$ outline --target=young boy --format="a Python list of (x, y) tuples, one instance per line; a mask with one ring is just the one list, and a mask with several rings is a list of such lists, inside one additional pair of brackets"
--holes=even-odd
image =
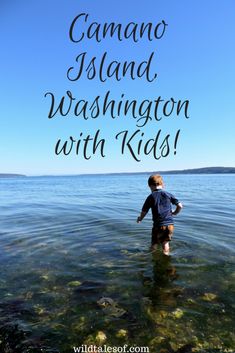
[[(152, 249), (155, 250), (157, 246), (157, 244), (161, 244), (164, 255), (169, 255), (170, 250), (169, 243), (173, 234), (174, 228), (173, 216), (177, 215), (181, 210), (183, 206), (173, 195), (163, 190), (164, 185), (162, 177), (159, 175), (151, 175), (148, 180), (148, 184), (150, 188), (152, 193), (146, 199), (139, 217), (137, 219), (137, 223), (140, 223), (147, 213), (151, 207), (152, 211), (153, 222), (152, 235)], [(176, 205), (176, 209), (172, 212), (171, 204)]]

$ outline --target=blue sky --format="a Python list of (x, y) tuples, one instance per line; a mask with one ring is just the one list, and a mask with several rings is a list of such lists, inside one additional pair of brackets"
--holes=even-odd
[[(115, 172), (181, 169), (208, 166), (235, 166), (234, 153), (235, 148), (234, 135), (235, 51), (234, 41), (235, 29), (234, 15), (235, 11), (235, 4), (234, 0), (216, 1), (212, 0), (176, 1), (101, 1), (35, 1), (23, 0), (19, 2), (13, 1), (2, 1), (0, 7), (1, 64), (0, 68), (1, 82), (0, 88), (1, 112), (0, 147), (1, 173), (24, 173), (29, 175)], [(189, 100), (189, 119), (173, 114), (168, 118), (163, 118), (160, 122), (150, 121), (141, 130), (144, 134), (144, 140), (155, 137), (160, 128), (163, 136), (170, 134), (172, 140), (177, 130), (181, 130), (175, 155), (172, 142), (169, 156), (156, 160), (151, 154), (147, 156), (141, 153), (141, 162), (136, 162), (128, 151), (122, 156), (120, 142), (115, 139), (115, 135), (125, 129), (131, 134), (137, 129), (135, 120), (130, 117), (124, 117), (114, 120), (106, 116), (86, 121), (71, 114), (66, 117), (56, 116), (52, 119), (47, 118), (51, 100), (43, 96), (47, 91), (53, 92), (58, 101), (69, 89), (77, 99), (85, 99), (92, 102), (97, 95), (104, 96), (107, 91), (118, 101), (123, 93), (126, 98), (141, 101), (145, 99), (153, 100), (160, 96), (164, 99)], [(143, 79), (130, 80), (127, 76), (119, 82), (112, 78), (101, 84), (98, 79), (88, 80), (84, 77), (76, 82), (69, 81), (66, 76), (68, 68), (75, 65), (75, 59), (81, 52), (87, 52), (87, 57), (100, 57), (107, 50), (109, 60), (131, 61), (141, 62), (149, 57), (150, 53), (154, 51), (152, 70), (159, 75), (154, 82), (150, 83)], [(68, 33), (72, 20), (80, 13), (89, 13), (88, 23), (80, 21), (78, 29), (85, 32), (89, 24), (95, 21), (102, 24), (112, 22), (126, 24), (130, 22), (143, 23), (157, 23), (163, 20), (169, 25), (162, 39), (150, 42), (145, 38), (136, 43), (130, 39), (119, 42), (115, 39), (105, 39), (99, 43), (92, 39), (85, 39), (79, 43), (71, 43)], [(72, 152), (69, 156), (55, 155), (54, 150), (58, 139), (65, 141), (71, 136), (77, 140), (81, 134), (94, 136), (98, 128), (105, 141), (105, 159), (97, 153), (88, 161)]]

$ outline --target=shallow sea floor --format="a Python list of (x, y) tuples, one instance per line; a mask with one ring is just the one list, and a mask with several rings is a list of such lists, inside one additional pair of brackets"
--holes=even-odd
[[(217, 176), (165, 176), (167, 183), (184, 204), (183, 212), (177, 217), (172, 249), (170, 257), (162, 255), (160, 250), (152, 253), (150, 249), (151, 216), (138, 226), (135, 221), (143, 201), (148, 194), (145, 175), (124, 176), (76, 177), (32, 178), (0, 181), (3, 192), (2, 213), (0, 217), (0, 245), (1, 265), (0, 288), (0, 352), (50, 352), (73, 353), (73, 347), (85, 345), (128, 346), (149, 347), (150, 352), (172, 353), (177, 352), (235, 352), (235, 280), (234, 207), (232, 203), (234, 196), (235, 177), (224, 175), (219, 199), (217, 190), (212, 189), (213, 180), (219, 181)], [(208, 200), (203, 200), (201, 186), (207, 185)], [(95, 181), (97, 188), (91, 188)], [(129, 187), (135, 183), (135, 190)]]

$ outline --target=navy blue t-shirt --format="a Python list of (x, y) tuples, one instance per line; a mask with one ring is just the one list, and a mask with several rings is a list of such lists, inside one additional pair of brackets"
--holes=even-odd
[(151, 207), (152, 211), (152, 214), (154, 226), (158, 226), (169, 225), (174, 223), (173, 220), (171, 203), (172, 204), (176, 205), (180, 202), (173, 195), (161, 189), (157, 189), (150, 194), (145, 201), (144, 206), (143, 204), (142, 211), (144, 212), (148, 212)]

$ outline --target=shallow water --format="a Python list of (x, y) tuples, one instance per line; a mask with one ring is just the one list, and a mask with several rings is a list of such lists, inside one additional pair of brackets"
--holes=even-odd
[[(99, 344), (98, 331), (102, 331), (107, 337), (105, 344), (112, 346), (131, 345), (148, 346), (152, 353), (164, 348), (166, 352), (175, 352), (186, 345), (191, 345), (196, 352), (235, 352), (235, 346), (235, 264), (235, 216), (235, 175), (169, 175), (164, 177), (167, 190), (175, 194), (184, 204), (183, 212), (176, 217), (171, 256), (167, 258), (159, 252), (150, 253), (151, 214), (140, 224), (136, 224), (136, 219), (143, 202), (149, 193), (146, 183), (148, 175), (127, 175), (71, 176), (61, 177), (33, 177), (9, 179), (0, 179), (1, 199), (0, 230), (0, 259), (1, 265), (0, 288), (0, 326), (6, 327), (16, 325), (19, 330), (26, 333), (25, 341), (39, 347), (49, 347), (63, 353), (72, 352), (74, 347), (87, 343)], [(111, 298), (115, 305), (105, 308), (96, 303), (103, 297)]]

